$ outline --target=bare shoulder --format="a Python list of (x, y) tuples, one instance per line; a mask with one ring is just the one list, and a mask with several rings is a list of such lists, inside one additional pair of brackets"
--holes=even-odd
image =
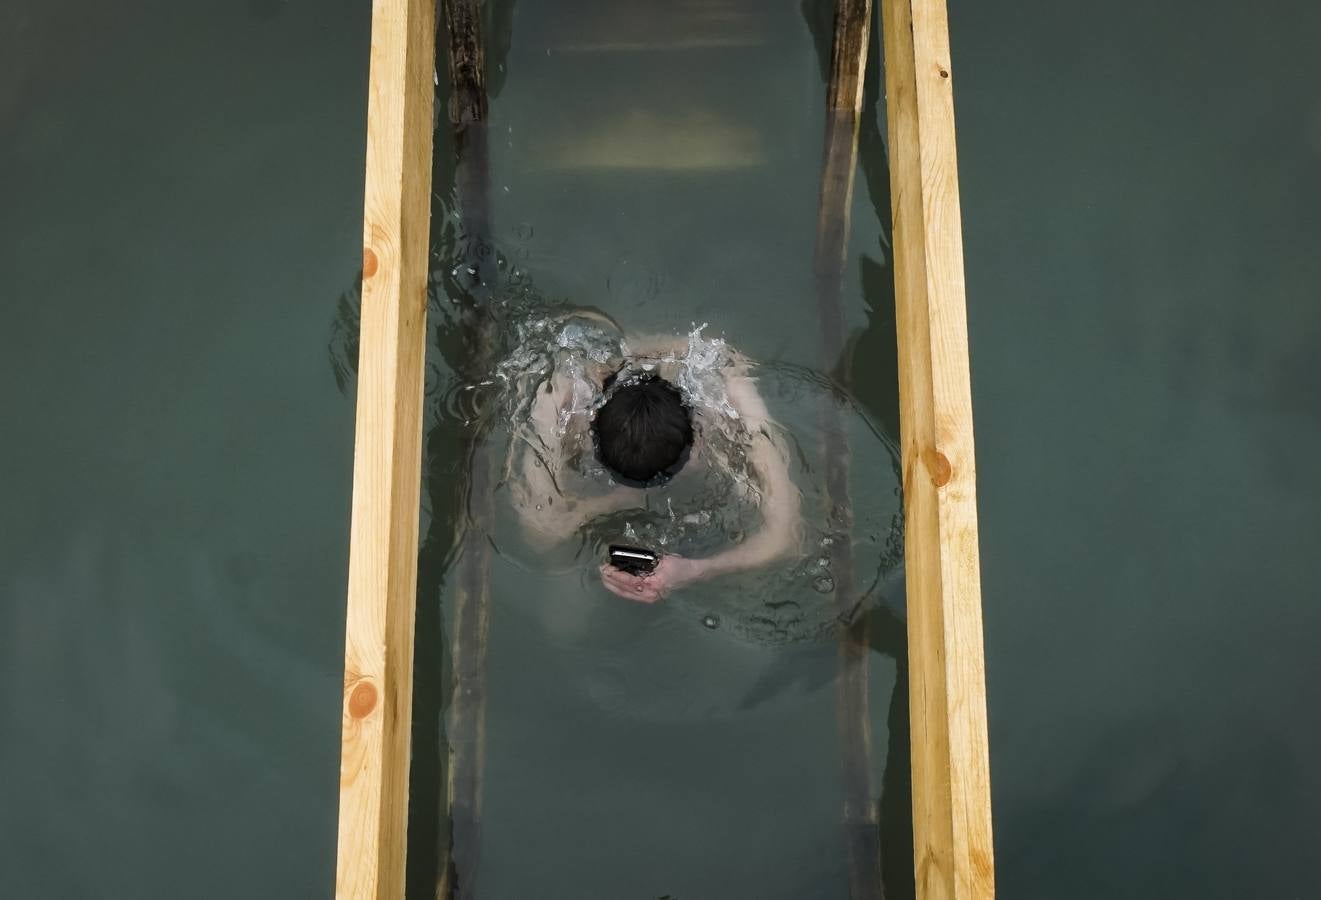
[(730, 401), (749, 429), (754, 431), (772, 422), (755, 374), (755, 364), (748, 356), (732, 350), (729, 363), (723, 370), (727, 393)]
[(536, 436), (544, 445), (557, 435), (560, 412), (565, 406), (570, 395), (571, 387), (569, 380), (556, 371), (537, 390), (532, 409), (530, 423), (536, 431)]
[(631, 334), (625, 337), (632, 356), (648, 358), (678, 357), (688, 350), (688, 335), (645, 334), (641, 335)]

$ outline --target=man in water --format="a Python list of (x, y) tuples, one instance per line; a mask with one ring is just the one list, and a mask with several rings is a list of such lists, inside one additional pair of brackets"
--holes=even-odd
[[(531, 435), (521, 454), (515, 499), (526, 530), (541, 544), (566, 541), (590, 521), (613, 512), (635, 508), (670, 508), (670, 491), (712, 466), (730, 466), (728, 455), (713, 452), (710, 437), (732, 434), (740, 470), (737, 499), (757, 506), (761, 526), (742, 540), (702, 559), (665, 553), (650, 574), (631, 574), (608, 564), (599, 569), (603, 585), (617, 596), (652, 604), (672, 591), (698, 581), (761, 567), (789, 553), (798, 545), (800, 496), (788, 473), (788, 456), (749, 370), (748, 360), (717, 342), (705, 344), (722, 351), (704, 361), (700, 373), (719, 396), (718, 408), (678, 386), (692, 381), (694, 336), (618, 342), (625, 352), (605, 362), (586, 359), (569, 375), (558, 366), (537, 394), (530, 413)], [(574, 464), (585, 452), (595, 455), (595, 478)]]

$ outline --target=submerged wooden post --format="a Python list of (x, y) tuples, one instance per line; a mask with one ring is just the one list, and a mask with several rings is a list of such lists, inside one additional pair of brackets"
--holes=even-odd
[(338, 898), (399, 898), (403, 895), (420, 480), (420, 458), (433, 118), (434, 0), (375, 0), (373, 7), (368, 113), (361, 320), (346, 632), (336, 890)]
[[(437, 900), (473, 900), (480, 857), (485, 749), (486, 669), (490, 622), (491, 525), (494, 517), (492, 461), (484, 420), (462, 436), (461, 453), (467, 464), (467, 482), (459, 501), (463, 526), (455, 582), (452, 686), (447, 717), (448, 758), (446, 795), (451, 829), (449, 846), (442, 850), (436, 888)], [(465, 356), (458, 364), (460, 376), (475, 385), (492, 372), (495, 338), (486, 302), (497, 274), (492, 243), (485, 43), (482, 28), (482, 4), (477, 0), (443, 0), (451, 90), (449, 114), (455, 140), (455, 198), (466, 255), (463, 268), (476, 275), (476, 283), (462, 298), (460, 326)]]
[(922, 900), (988, 900), (995, 895), (982, 635), (974, 450), (961, 230), (947, 16), (944, 0), (882, 0), (893, 217), (904, 501), (912, 738), (914, 846), (917, 892)]
[[(843, 792), (843, 819), (851, 900), (880, 900), (884, 895), (881, 867), (879, 821), (871, 769), (867, 620), (848, 621), (858, 607), (852, 547), (853, 514), (850, 493), (850, 449), (839, 413), (832, 404), (822, 412), (823, 462), (832, 527), (844, 536), (830, 547), (838, 612), (847, 625), (840, 634), (836, 689)], [(828, 366), (838, 360), (837, 377), (846, 385), (850, 375), (844, 348), (841, 285), (847, 254), (865, 63), (870, 36), (871, 0), (836, 0), (828, 84), (826, 132), (813, 266), (825, 359)]]
[(814, 252), (814, 272), (826, 351), (838, 355), (843, 349), (844, 335), (840, 299), (841, 281), (847, 254), (853, 190), (857, 159), (860, 113), (863, 91), (863, 79), (870, 36), (871, 0), (837, 0), (827, 90), (827, 121), (816, 242)]

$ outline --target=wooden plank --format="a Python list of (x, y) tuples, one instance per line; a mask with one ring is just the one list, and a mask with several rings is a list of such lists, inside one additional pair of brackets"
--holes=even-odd
[(368, 107), (362, 301), (346, 635), (336, 894), (341, 898), (397, 898), (403, 895), (420, 480), (420, 459), (430, 204), (434, 52), (434, 0), (375, 0), (373, 8)]
[[(825, 363), (835, 369), (837, 380), (846, 386), (851, 378), (844, 343), (841, 287), (847, 255), (852, 198), (857, 159), (863, 77), (870, 38), (871, 0), (836, 0), (827, 92), (827, 114), (817, 229), (813, 264)], [(837, 720), (840, 741), (844, 836), (851, 900), (881, 900), (883, 896), (878, 813), (871, 768), (868, 623), (864, 617), (842, 629), (838, 641)], [(838, 614), (849, 622), (858, 608), (852, 541), (853, 516), (850, 489), (851, 453), (842, 421), (832, 397), (821, 416), (824, 469), (832, 528), (846, 536), (832, 544), (830, 553)]]
[(995, 895), (983, 658), (974, 450), (961, 229), (947, 15), (944, 0), (882, 0), (894, 235), (909, 638), (915, 871), (918, 894), (924, 900), (988, 900)]

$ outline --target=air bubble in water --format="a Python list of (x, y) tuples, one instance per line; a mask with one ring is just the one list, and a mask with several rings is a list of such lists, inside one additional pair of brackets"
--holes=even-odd
[(719, 617), (713, 614), (707, 614), (702, 617), (701, 623), (707, 628), (713, 630), (719, 628), (720, 624), (720, 620)]
[(812, 583), (813, 589), (817, 592), (823, 594), (831, 593), (835, 587), (834, 579), (828, 574), (822, 574), (815, 578)]

